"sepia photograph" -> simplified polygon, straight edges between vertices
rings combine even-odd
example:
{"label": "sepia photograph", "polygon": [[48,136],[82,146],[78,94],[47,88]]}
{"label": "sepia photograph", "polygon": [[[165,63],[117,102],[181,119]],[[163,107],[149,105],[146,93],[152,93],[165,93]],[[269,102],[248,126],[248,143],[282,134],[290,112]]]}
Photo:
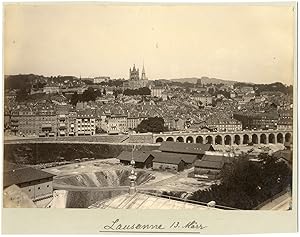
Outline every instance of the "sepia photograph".
{"label": "sepia photograph", "polygon": [[[296,164],[297,134],[296,99],[296,4],[279,4],[190,4],[87,3],[37,3],[6,3],[3,7],[3,81],[4,108],[3,209],[19,208],[26,212],[34,208],[95,210],[99,211],[110,210],[135,209],[142,213],[146,210],[188,210],[203,214],[236,213],[240,211],[254,211],[293,212],[296,207]],[[121,220],[117,218],[108,221],[104,229],[123,228]],[[202,224],[191,222],[181,228],[205,229]],[[173,222],[169,227],[175,229],[179,222]]]}

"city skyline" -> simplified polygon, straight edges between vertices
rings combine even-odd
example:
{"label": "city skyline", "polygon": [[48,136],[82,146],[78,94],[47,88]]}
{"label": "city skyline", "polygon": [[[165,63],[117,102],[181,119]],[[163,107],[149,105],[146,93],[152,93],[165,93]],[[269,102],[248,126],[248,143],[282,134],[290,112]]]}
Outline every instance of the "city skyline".
{"label": "city skyline", "polygon": [[265,6],[194,6],[175,6],[169,7],[156,5],[152,6],[112,6],[79,4],[59,6],[43,4],[38,6],[25,5],[21,6],[14,5],[6,6],[5,11],[6,23],[4,28],[5,32],[5,74],[23,74],[31,73],[48,76],[69,75],[81,77],[109,76],[113,78],[123,78],[128,79],[128,69],[134,64],[141,69],[144,62],[148,80],[199,77],[205,76],[220,79],[246,82],[262,83],[282,82],[286,84],[293,84],[293,76],[294,20],[292,7],[284,6],[276,6],[272,8]]}

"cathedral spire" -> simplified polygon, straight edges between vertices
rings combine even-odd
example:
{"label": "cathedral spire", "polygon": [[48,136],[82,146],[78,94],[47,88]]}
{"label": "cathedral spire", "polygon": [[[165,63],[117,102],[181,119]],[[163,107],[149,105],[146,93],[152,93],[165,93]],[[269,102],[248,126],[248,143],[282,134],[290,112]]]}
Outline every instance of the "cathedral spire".
{"label": "cathedral spire", "polygon": [[143,61],[143,66],[141,78],[143,80],[147,80],[145,72],[144,63]]}
{"label": "cathedral spire", "polygon": [[143,60],[143,65],[142,74],[145,74],[144,62]]}

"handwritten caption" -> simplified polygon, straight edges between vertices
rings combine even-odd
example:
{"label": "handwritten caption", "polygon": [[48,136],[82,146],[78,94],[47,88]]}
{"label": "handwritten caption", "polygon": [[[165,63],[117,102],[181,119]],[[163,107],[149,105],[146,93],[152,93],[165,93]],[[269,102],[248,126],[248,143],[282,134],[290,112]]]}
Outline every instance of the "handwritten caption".
{"label": "handwritten caption", "polygon": [[116,219],[114,220],[108,224],[103,226],[104,231],[133,231],[137,230],[142,231],[147,231],[151,230],[155,231],[164,230],[171,230],[169,231],[176,230],[202,230],[209,227],[200,223],[195,220],[185,221],[187,222],[175,221],[169,223],[171,224],[166,224],[142,223],[144,224],[138,223],[123,223],[120,219]]}

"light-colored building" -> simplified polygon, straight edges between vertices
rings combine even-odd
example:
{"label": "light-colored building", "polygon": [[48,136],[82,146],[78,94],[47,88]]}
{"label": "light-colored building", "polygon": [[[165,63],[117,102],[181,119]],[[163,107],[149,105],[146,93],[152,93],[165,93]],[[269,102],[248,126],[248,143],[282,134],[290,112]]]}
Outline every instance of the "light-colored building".
{"label": "light-colored building", "polygon": [[53,177],[54,175],[44,171],[25,166],[5,162],[4,164],[3,185],[4,189],[13,185],[17,185],[23,192],[27,194],[29,198],[31,198],[34,202],[51,197],[52,197],[53,193]]}
{"label": "light-colored building", "polygon": [[129,115],[127,119],[127,127],[128,129],[132,129],[132,130],[137,128],[137,127],[145,118],[137,116],[131,116]]}
{"label": "light-colored building", "polygon": [[28,107],[14,110],[11,114],[11,119],[10,124],[13,134],[21,136],[33,136],[48,137],[52,137],[56,136],[57,130],[57,118],[56,113],[54,109],[51,105],[45,105],[38,108],[30,108]]}
{"label": "light-colored building", "polygon": [[151,88],[151,95],[152,97],[156,97],[161,98],[162,96],[162,94],[164,90],[162,87],[155,87]]}
{"label": "light-colored building", "polygon": [[164,126],[168,128],[170,130],[183,130],[185,127],[185,121],[183,119],[179,118],[168,117],[164,117],[164,122],[165,122]]}
{"label": "light-colored building", "polygon": [[93,83],[96,84],[100,84],[102,82],[106,82],[111,79],[109,78],[111,77],[103,76],[101,77],[97,77],[93,78]]}
{"label": "light-colored building", "polygon": [[106,118],[106,125],[107,133],[110,134],[116,134],[123,133],[128,131],[127,124],[127,116],[125,115],[108,115]]}
{"label": "light-colored building", "polygon": [[80,136],[95,135],[96,127],[96,123],[95,116],[93,112],[88,110],[84,110],[82,111],[78,111],[77,113],[75,129],[75,135]]}
{"label": "light-colored building", "polygon": [[200,103],[204,106],[208,106],[212,105],[212,99],[213,99],[211,95],[207,93],[201,93],[193,95],[193,99],[198,102],[202,102]]}
{"label": "light-colored building", "polygon": [[145,72],[144,65],[141,76],[140,78],[139,73],[139,68],[138,70],[135,66],[135,64],[132,69],[130,67],[129,72],[129,80],[125,82],[124,81],[123,87],[129,89],[138,89],[143,87],[147,87],[149,86],[149,82]]}
{"label": "light-colored building", "polygon": [[248,86],[243,86],[245,87],[241,87],[240,90],[242,93],[247,94],[251,93],[254,94],[255,92],[253,88],[254,87]]}
{"label": "light-colored building", "polygon": [[242,122],[232,118],[220,118],[214,117],[212,116],[205,121],[206,126],[210,129],[218,131],[241,131],[242,129]]}
{"label": "light-colored building", "polygon": [[277,129],[280,130],[289,130],[293,128],[293,120],[288,118],[279,118],[277,125]]}
{"label": "light-colored building", "polygon": [[43,89],[43,93],[50,94],[55,93],[59,93],[60,92],[60,88],[57,86],[45,86]]}

